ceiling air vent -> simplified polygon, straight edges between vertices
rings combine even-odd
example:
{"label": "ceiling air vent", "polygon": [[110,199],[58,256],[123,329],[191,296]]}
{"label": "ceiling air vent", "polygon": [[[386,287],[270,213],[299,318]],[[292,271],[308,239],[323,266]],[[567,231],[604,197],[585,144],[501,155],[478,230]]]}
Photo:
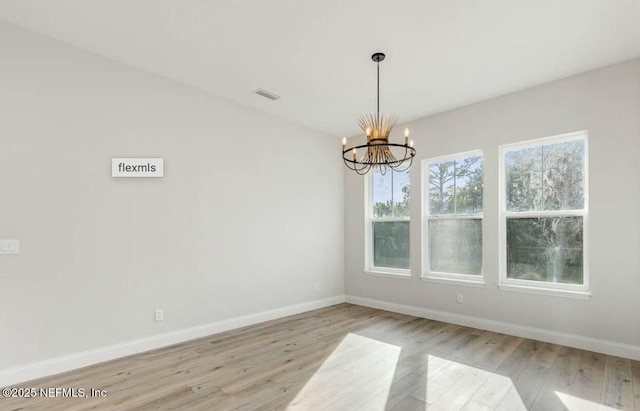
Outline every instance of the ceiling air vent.
{"label": "ceiling air vent", "polygon": [[271,100],[277,100],[281,97],[279,96],[266,90],[260,88],[254,91],[254,93],[258,95],[262,96]]}

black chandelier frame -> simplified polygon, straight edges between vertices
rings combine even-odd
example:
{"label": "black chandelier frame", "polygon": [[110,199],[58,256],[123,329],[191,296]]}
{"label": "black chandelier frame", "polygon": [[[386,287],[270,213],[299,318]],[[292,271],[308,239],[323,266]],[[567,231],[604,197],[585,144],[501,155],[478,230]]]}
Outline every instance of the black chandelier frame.
{"label": "black chandelier frame", "polygon": [[[381,174],[386,175],[387,167],[397,172],[407,171],[411,166],[416,153],[415,149],[407,144],[390,143],[386,139],[384,143],[371,144],[371,142],[346,149],[342,151],[344,163],[346,167],[360,175],[363,175],[367,173],[372,169],[378,168]],[[349,153],[359,149],[370,149],[374,146],[379,146],[403,148],[404,152],[402,159],[373,163],[347,158]],[[367,157],[366,153],[363,158]]]}
{"label": "black chandelier frame", "polygon": [[[373,131],[369,128],[365,129],[366,133],[367,143],[347,148],[344,144],[342,152],[343,160],[346,167],[360,175],[364,175],[372,169],[379,168],[381,174],[385,174],[388,169],[400,172],[408,170],[411,166],[417,150],[413,149],[413,140],[410,145],[408,141],[408,133],[405,137],[405,144],[394,143],[390,143],[388,134],[395,123],[395,116],[392,116],[390,122],[384,124],[388,129],[385,137],[381,138],[377,136],[372,137],[368,134]],[[380,115],[380,64],[386,57],[384,53],[378,52],[372,55],[371,58],[377,65],[377,111],[375,117],[370,117],[371,120],[375,122],[376,126],[380,127],[384,121]],[[366,149],[365,153],[359,160],[357,157],[357,149]],[[363,120],[361,119],[360,123],[362,128],[365,128]],[[350,159],[350,152],[354,156]],[[390,149],[395,148],[395,153]],[[397,158],[395,154],[399,154]]]}

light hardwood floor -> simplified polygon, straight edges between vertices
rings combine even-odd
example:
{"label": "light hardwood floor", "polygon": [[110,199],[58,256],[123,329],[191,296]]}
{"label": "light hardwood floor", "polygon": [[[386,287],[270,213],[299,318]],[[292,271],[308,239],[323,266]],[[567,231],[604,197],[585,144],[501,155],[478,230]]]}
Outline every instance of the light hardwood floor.
{"label": "light hardwood floor", "polygon": [[289,408],[296,410],[509,410],[565,410],[640,409],[640,362],[511,336],[348,304],[342,304],[236,330],[18,385],[22,387],[62,387],[106,390],[106,398],[70,398],[0,399],[0,410],[80,410],[97,409],[120,410],[170,409],[187,410],[264,410]]}

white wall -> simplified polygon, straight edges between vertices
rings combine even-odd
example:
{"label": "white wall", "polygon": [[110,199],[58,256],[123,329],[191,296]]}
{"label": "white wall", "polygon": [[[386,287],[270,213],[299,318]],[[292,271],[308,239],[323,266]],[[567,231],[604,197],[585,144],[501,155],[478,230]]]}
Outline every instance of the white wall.
{"label": "white wall", "polygon": [[[246,315],[344,294],[343,179],[338,139],[85,52],[4,24],[0,24],[0,238],[21,240],[20,255],[0,255],[0,369]],[[111,157],[165,157],[165,177],[160,179],[111,179]],[[153,322],[153,310],[164,308],[166,321]]]}
{"label": "white wall", "polygon": [[[345,171],[346,271],[346,291],[348,295],[460,315],[597,339],[607,340],[638,347],[640,341],[640,59],[638,59],[414,121],[409,123],[419,159],[479,149],[485,154],[484,267],[487,284],[483,289],[421,282],[419,278],[421,265],[420,200],[420,160],[412,165],[411,281],[375,277],[363,275],[364,255],[364,210],[363,177]],[[592,298],[583,300],[501,291],[496,286],[498,279],[498,145],[586,129],[589,133],[590,246],[589,251]],[[456,304],[456,293],[465,294],[465,304]],[[395,128],[396,138],[399,142],[402,125]]]}

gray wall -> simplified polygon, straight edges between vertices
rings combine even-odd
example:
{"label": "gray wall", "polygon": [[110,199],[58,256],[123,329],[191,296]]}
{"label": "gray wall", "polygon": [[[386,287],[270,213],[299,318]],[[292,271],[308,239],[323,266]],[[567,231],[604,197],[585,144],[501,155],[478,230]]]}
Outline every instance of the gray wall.
{"label": "gray wall", "polygon": [[[419,158],[412,167],[411,262],[413,277],[411,281],[375,277],[364,275],[364,241],[363,234],[364,208],[363,177],[345,171],[346,271],[346,291],[348,295],[458,314],[640,346],[640,198],[640,59],[601,69],[418,120],[409,123]],[[498,145],[560,134],[580,130],[589,130],[589,206],[591,299],[583,300],[501,291],[497,288],[498,272]],[[485,154],[484,267],[487,284],[483,289],[423,282],[419,280],[421,263],[420,200],[420,159],[462,152],[481,148]],[[396,126],[394,138],[399,141],[404,125]],[[465,304],[456,304],[456,293],[465,294]]]}
{"label": "gray wall", "polygon": [[[0,256],[0,369],[226,319],[344,294],[343,179],[338,139],[85,52],[4,24],[0,24],[0,238],[21,240],[21,254]],[[111,179],[111,157],[165,157],[165,177],[160,179]],[[153,310],[164,308],[166,321],[153,322]]]}

